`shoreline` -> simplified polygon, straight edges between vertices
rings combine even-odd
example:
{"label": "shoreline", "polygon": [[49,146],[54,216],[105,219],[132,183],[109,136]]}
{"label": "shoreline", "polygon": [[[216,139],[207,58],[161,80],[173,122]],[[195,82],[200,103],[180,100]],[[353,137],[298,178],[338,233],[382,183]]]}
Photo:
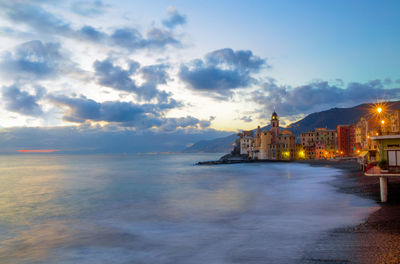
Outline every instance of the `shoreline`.
{"label": "shoreline", "polygon": [[228,164],[251,163],[297,163],[316,164],[314,165],[320,164],[324,165],[337,163],[340,164],[344,162],[353,162],[357,159],[353,158],[348,158],[333,160],[280,160],[268,159],[264,160],[252,159],[248,159],[241,157],[233,157],[225,158],[226,155],[217,160],[204,161],[200,161],[194,164],[195,165],[221,165]]}
{"label": "shoreline", "polygon": [[388,202],[384,203],[380,202],[379,180],[375,177],[366,177],[360,169],[358,163],[353,160],[332,161],[328,160],[277,161],[267,160],[263,161],[251,160],[219,160],[213,161],[200,162],[195,165],[212,165],[246,163],[266,163],[279,162],[283,163],[292,162],[306,164],[317,167],[330,167],[343,171],[331,181],[327,182],[339,192],[355,195],[375,202],[378,209],[369,215],[361,222],[357,225],[344,227],[331,230],[324,234],[314,243],[307,246],[299,263],[314,264],[331,263],[329,264],[350,263],[370,264],[391,263],[396,264],[400,263],[400,179],[394,178],[389,181],[389,191]]}
{"label": "shoreline", "polygon": [[339,169],[344,172],[340,175],[336,176],[336,179],[327,183],[332,185],[339,192],[356,195],[360,197],[374,201],[379,208],[374,212],[367,216],[365,220],[357,225],[335,229],[329,232],[315,243],[309,246],[304,255],[301,263],[358,263],[367,264],[390,263],[400,263],[400,179],[390,179],[389,186],[389,195],[388,202],[384,203],[380,203],[379,180],[375,177],[368,177],[364,176],[357,163],[353,161],[331,162],[333,161],[302,161],[299,163],[304,163],[313,166],[324,166]]}

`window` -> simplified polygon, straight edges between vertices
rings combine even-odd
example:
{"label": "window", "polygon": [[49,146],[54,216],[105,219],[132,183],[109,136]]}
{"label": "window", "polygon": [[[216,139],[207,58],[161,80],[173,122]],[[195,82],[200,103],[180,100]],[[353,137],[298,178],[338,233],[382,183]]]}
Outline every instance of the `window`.
{"label": "window", "polygon": [[400,151],[388,151],[388,162],[389,166],[400,166]]}

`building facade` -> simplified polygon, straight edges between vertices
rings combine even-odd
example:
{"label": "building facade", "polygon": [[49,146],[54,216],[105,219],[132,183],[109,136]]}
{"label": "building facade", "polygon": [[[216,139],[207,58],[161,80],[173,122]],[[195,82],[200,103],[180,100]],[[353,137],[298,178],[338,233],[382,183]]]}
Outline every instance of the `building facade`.
{"label": "building facade", "polygon": [[270,130],[263,131],[258,127],[254,137],[252,138],[252,142],[251,149],[249,153],[249,157],[253,159],[266,160],[268,159],[273,160],[288,160],[296,158],[296,138],[291,132],[286,130],[280,131],[279,122],[279,118],[276,112],[274,112],[271,117],[271,123]]}
{"label": "building facade", "polygon": [[251,148],[253,136],[253,131],[251,130],[247,131],[243,131],[237,135],[240,137],[240,143],[239,141],[240,149],[240,154],[243,155],[248,155]]}
{"label": "building facade", "polygon": [[355,139],[356,149],[360,151],[367,151],[368,149],[368,140],[369,122],[367,118],[363,117],[361,117],[359,121],[355,124]]}
{"label": "building facade", "polygon": [[316,141],[320,147],[320,148],[324,147],[323,157],[320,156],[320,158],[333,158],[337,153],[337,132],[338,131],[325,128],[318,128],[315,130],[316,136]]}
{"label": "building facade", "polygon": [[315,150],[316,136],[316,132],[314,131],[310,132],[305,132],[300,134],[300,143],[303,149],[305,156],[306,159],[315,159]]}
{"label": "building facade", "polygon": [[352,156],[355,154],[356,150],[356,140],[355,129],[355,125],[338,125],[337,128],[337,150],[339,155],[342,156]]}

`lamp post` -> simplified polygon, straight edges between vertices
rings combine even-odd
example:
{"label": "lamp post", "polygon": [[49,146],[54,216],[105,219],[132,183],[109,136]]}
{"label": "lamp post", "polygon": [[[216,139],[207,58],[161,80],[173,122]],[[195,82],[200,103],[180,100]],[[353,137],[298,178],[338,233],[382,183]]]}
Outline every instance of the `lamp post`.
{"label": "lamp post", "polygon": [[[378,127],[378,134],[381,135],[382,135],[383,130],[382,127],[383,129],[384,120],[382,120]],[[381,119],[381,115],[382,111],[383,111],[381,107],[378,107],[376,110],[378,114],[378,118],[379,120]]]}

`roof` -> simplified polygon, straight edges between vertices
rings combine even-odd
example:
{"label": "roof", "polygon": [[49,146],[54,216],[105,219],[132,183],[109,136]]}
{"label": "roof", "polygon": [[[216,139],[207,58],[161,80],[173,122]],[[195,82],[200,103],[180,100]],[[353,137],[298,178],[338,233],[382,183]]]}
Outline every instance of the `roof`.
{"label": "roof", "polygon": [[395,134],[397,135],[384,135],[371,137],[372,140],[377,140],[392,139],[400,139],[400,134]]}
{"label": "roof", "polygon": [[281,131],[280,135],[288,135],[293,136],[294,135],[291,131],[287,130],[282,130],[284,131]]}
{"label": "roof", "polygon": [[360,157],[363,157],[367,155],[369,151],[363,151],[357,155]]}

